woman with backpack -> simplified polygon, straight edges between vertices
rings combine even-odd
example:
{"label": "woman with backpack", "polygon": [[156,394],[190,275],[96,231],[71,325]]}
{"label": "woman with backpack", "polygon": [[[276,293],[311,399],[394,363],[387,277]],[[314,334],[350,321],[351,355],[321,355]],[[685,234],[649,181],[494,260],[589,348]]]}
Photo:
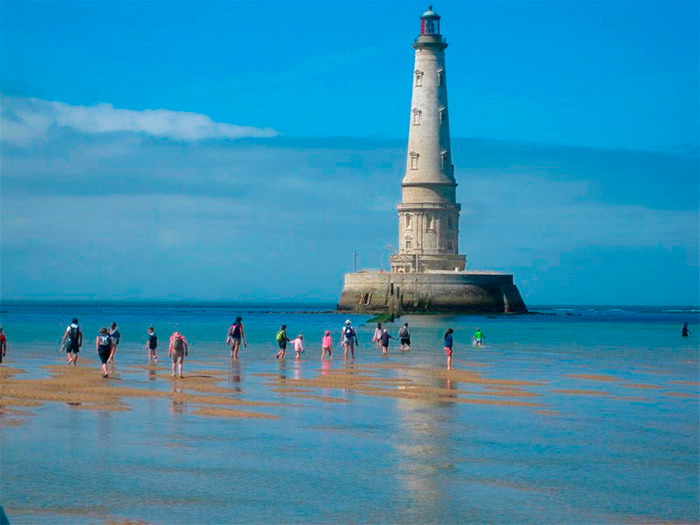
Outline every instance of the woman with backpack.
{"label": "woman with backpack", "polygon": [[243,343],[244,347],[247,347],[245,336],[243,329],[242,319],[239,315],[231,326],[230,326],[227,338],[227,344],[231,346],[231,359],[238,359],[238,355],[241,342]]}
{"label": "woman with backpack", "polygon": [[186,339],[179,331],[175,331],[172,335],[169,342],[168,357],[170,357],[172,361],[172,371],[171,376],[176,378],[176,366],[177,368],[177,374],[180,378],[184,378],[182,372],[184,357],[188,355],[188,344]]}
{"label": "woman with backpack", "polygon": [[348,349],[351,353],[351,358],[354,362],[354,351],[355,345],[357,341],[357,337],[356,332],[349,319],[345,323],[345,324],[341,332],[341,343],[344,350],[344,360],[347,361],[348,359]]}
{"label": "woman with backpack", "polygon": [[115,346],[114,341],[107,328],[103,326],[100,330],[95,342],[97,352],[101,362],[101,370],[103,378],[108,378],[107,367],[108,361],[114,350]]}

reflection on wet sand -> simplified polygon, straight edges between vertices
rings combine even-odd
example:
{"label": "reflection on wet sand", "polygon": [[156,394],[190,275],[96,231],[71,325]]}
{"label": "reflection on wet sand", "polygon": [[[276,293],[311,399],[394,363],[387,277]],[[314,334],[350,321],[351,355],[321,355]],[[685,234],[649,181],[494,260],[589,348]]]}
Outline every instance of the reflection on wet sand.
{"label": "reflection on wet sand", "polygon": [[445,400],[457,397],[456,391],[457,386],[452,379],[432,377],[428,380],[417,371],[404,371],[403,377],[418,381],[424,386],[451,392],[443,396],[426,399],[396,399],[397,423],[400,430],[401,439],[392,442],[399,453],[398,463],[395,473],[396,480],[403,488],[415,505],[422,509],[423,516],[427,519],[432,515],[438,515],[442,508],[450,504],[449,487],[438,473],[442,470],[449,471],[453,466],[449,460],[451,420],[454,416],[455,404]]}
{"label": "reflection on wet sand", "polygon": [[[185,402],[181,400],[179,396],[175,395],[169,398],[169,413],[172,415],[180,415],[184,413],[186,408]],[[177,383],[173,383],[172,388],[172,394],[182,394],[182,387]]]}
{"label": "reflection on wet sand", "polygon": [[240,360],[233,360],[229,368],[229,374],[228,376],[229,382],[232,386],[235,392],[242,392],[242,372]]}

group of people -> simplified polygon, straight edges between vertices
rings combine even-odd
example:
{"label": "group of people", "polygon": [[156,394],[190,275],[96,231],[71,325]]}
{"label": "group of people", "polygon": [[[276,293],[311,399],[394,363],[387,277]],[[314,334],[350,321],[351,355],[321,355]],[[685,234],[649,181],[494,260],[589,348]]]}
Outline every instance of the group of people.
{"label": "group of people", "polygon": [[[114,363],[121,336],[117,325],[114,321],[109,327],[101,327],[95,341],[95,347],[101,362],[101,372],[104,379],[109,377],[107,365]],[[78,355],[83,343],[83,333],[77,318],[73,318],[72,322],[66,329],[61,341],[61,350],[67,354],[67,365],[77,365]],[[176,330],[169,338],[168,355],[172,365],[171,376],[183,378],[183,360],[189,354],[189,346],[186,337]],[[275,338],[279,348],[275,358],[284,360],[288,343],[292,344],[298,361],[305,351],[303,334],[299,334],[293,339],[288,339],[286,325],[282,325]],[[232,359],[238,359],[241,344],[247,349],[247,344],[242,319],[239,315],[229,328],[226,339],[226,345],[231,347],[230,354]],[[355,347],[358,341],[357,332],[351,321],[347,320],[341,329],[340,342],[346,360],[355,358]],[[378,322],[371,340],[384,355],[388,355],[390,340],[395,338]],[[153,327],[149,325],[147,335],[148,337],[144,347],[147,351],[149,365],[156,364],[158,360],[157,354],[158,340]],[[443,336],[443,347],[447,362],[447,369],[452,371],[452,362],[454,342],[454,330],[450,327]],[[401,351],[409,351],[412,343],[408,323],[404,323],[398,331]],[[322,340],[322,360],[331,359],[334,347],[330,330],[325,330]],[[0,327],[0,364],[6,355],[7,340],[2,327]],[[483,347],[485,336],[478,327],[471,339],[477,347]],[[687,338],[690,333],[686,322],[682,329],[682,336]]]}
{"label": "group of people", "polygon": [[[109,328],[103,327],[99,329],[95,342],[96,350],[100,359],[102,378],[109,378],[107,364],[114,364],[116,353],[121,337],[117,324],[113,322]],[[68,365],[77,365],[78,356],[83,343],[83,333],[77,318],[74,318],[66,330],[61,341],[61,350],[66,352]],[[172,376],[184,377],[182,372],[184,357],[188,355],[188,343],[186,339],[179,331],[175,331],[171,336],[169,341],[168,356],[172,361]],[[158,339],[153,327],[149,326],[147,331],[148,339],[145,344],[148,355],[149,364],[157,364],[157,353]]]}

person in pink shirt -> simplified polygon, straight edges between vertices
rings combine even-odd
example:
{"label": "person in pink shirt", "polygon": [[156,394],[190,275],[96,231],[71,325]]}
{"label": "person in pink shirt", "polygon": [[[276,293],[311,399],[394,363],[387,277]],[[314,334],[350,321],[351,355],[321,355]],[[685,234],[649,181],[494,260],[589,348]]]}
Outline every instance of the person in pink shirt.
{"label": "person in pink shirt", "polygon": [[303,342],[303,335],[299,334],[296,338],[291,341],[292,344],[293,342],[295,353],[296,351],[296,360],[300,360],[301,359],[301,355],[304,351]]}
{"label": "person in pink shirt", "polygon": [[326,352],[328,355],[328,359],[331,359],[333,345],[330,331],[326,330],[323,337],[322,342],[322,360],[324,360],[326,356]]}

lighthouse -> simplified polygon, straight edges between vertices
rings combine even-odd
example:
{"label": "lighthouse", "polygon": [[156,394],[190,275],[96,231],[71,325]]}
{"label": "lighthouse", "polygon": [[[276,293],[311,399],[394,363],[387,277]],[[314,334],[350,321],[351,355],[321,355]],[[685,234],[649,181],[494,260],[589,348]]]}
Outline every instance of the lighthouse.
{"label": "lighthouse", "polygon": [[398,220],[398,249],[390,257],[390,271],[363,270],[346,274],[337,309],[361,313],[388,312],[392,314],[449,312],[454,313],[520,313],[528,311],[511,275],[488,270],[466,271],[466,256],[459,253],[459,218],[461,207],[456,200],[457,181],[451,152],[445,59],[447,43],[440,30],[441,17],[430,7],[420,18],[420,33],[414,40],[415,61],[411,77],[412,91],[405,173],[401,181],[401,202],[397,204]]}
{"label": "lighthouse", "polygon": [[398,204],[399,232],[398,253],[390,257],[392,272],[406,273],[436,270],[461,271],[465,269],[467,257],[459,254],[459,215],[461,207],[456,201],[456,183],[451,155],[445,53],[448,44],[440,32],[440,17],[431,7],[420,17],[420,34],[414,39],[415,64],[412,76],[412,93],[405,175],[402,181],[402,201]]}

